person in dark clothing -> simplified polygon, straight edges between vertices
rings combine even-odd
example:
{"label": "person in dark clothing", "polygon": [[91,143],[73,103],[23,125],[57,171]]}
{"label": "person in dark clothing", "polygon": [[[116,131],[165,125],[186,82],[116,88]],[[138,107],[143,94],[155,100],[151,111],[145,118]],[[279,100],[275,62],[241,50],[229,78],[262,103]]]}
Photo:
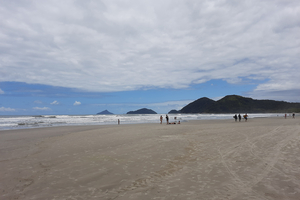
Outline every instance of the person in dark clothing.
{"label": "person in dark clothing", "polygon": [[239,121],[240,123],[241,120],[241,115],[240,114],[238,115]]}
{"label": "person in dark clothing", "polygon": [[167,114],[166,117],[167,124],[169,124],[169,118]]}
{"label": "person in dark clothing", "polygon": [[238,118],[236,114],[232,117],[236,120],[234,121],[237,121],[237,117]]}

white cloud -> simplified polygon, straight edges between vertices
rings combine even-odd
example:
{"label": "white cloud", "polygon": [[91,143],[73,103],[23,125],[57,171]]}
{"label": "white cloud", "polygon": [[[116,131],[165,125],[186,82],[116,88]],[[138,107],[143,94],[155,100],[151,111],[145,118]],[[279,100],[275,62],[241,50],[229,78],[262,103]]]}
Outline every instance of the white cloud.
{"label": "white cloud", "polygon": [[4,94],[4,93],[3,89],[2,91],[0,87],[0,94]]}
{"label": "white cloud", "polygon": [[54,101],[51,103],[49,104],[54,105],[58,105],[59,103],[59,102],[55,100],[56,101]]}
{"label": "white cloud", "polygon": [[169,1],[114,1],[104,0],[100,2],[83,2],[69,1],[62,4],[58,1],[32,1],[16,4],[9,1],[1,2],[0,23],[0,39],[1,45],[0,52],[7,52],[1,55],[0,81],[16,81],[74,88],[90,91],[117,91],[132,90],[144,88],[186,88],[193,84],[202,83],[212,79],[221,79],[233,84],[241,82],[245,79],[258,79],[268,81],[258,86],[257,90],[261,91],[286,90],[290,89],[300,91],[300,78],[290,75],[300,70],[299,64],[300,60],[299,54],[300,48],[299,38],[300,26],[300,2],[296,0],[262,1],[258,0],[248,1],[187,1],[183,0]]}
{"label": "white cloud", "polygon": [[45,110],[43,111],[48,110],[52,110],[50,108],[46,107],[33,107],[34,110]]}
{"label": "white cloud", "polygon": [[81,105],[81,102],[77,101],[75,101],[74,105],[73,103],[74,106]]}
{"label": "white cloud", "polygon": [[17,111],[15,109],[11,108],[0,107],[0,112],[12,112]]}

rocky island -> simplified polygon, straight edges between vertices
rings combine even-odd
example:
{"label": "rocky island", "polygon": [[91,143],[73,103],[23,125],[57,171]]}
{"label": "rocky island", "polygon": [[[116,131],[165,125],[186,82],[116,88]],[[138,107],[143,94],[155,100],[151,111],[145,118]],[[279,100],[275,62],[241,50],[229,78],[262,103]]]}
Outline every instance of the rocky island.
{"label": "rocky island", "polygon": [[114,114],[108,111],[109,110],[105,110],[96,114],[99,115],[112,115]]}
{"label": "rocky island", "polygon": [[130,111],[126,113],[128,114],[158,114],[156,112],[150,109],[144,108],[134,111]]}

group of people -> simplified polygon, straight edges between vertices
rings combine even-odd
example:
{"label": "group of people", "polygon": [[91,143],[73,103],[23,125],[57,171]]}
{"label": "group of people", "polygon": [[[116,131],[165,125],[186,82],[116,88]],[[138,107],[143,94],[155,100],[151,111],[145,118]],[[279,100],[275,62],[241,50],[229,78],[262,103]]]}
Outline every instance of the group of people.
{"label": "group of people", "polygon": [[[292,117],[295,118],[295,113],[294,114],[293,112]],[[287,114],[285,114],[285,118],[287,118]]]}
{"label": "group of people", "polygon": [[[175,122],[174,120],[174,122],[169,122],[169,117],[167,114],[165,118],[166,118],[166,123],[169,124],[180,124],[180,121],[177,122],[177,117],[174,117]],[[161,114],[160,119],[160,124],[162,124],[163,118]]]}
{"label": "group of people", "polygon": [[[238,116],[236,113],[233,117],[235,120],[236,122],[238,118],[240,122],[242,118],[242,117],[239,113]],[[244,116],[243,114],[243,117],[247,123],[247,121],[248,117],[247,112]]]}
{"label": "group of people", "polygon": [[[180,121],[177,122],[177,117],[174,117],[174,119],[175,121],[170,123],[169,121],[169,117],[170,116],[166,115],[166,123],[169,124],[180,124]],[[236,122],[238,118],[240,123],[240,120],[241,122],[242,117],[239,113],[238,116],[236,113],[233,117],[235,120]],[[243,118],[245,119],[246,123],[248,118],[247,112],[244,116],[243,114]],[[161,125],[163,121],[163,117],[161,114],[160,119],[160,123]],[[295,118],[295,113],[292,114],[293,118]],[[118,118],[118,124],[120,124],[120,120]],[[285,114],[285,119],[287,116],[287,114]]]}

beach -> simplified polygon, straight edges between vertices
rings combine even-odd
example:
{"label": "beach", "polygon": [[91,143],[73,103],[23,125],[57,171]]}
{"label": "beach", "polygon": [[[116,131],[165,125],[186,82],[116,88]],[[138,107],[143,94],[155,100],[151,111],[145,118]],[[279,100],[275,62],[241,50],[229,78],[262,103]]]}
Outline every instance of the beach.
{"label": "beach", "polygon": [[158,124],[136,124],[73,126],[40,128],[0,131],[0,199],[45,200],[82,199],[137,199],[150,199],[167,200],[196,199],[269,200],[274,199],[295,200],[300,198],[300,118],[292,118],[274,117],[272,118],[254,118],[247,121],[236,122],[232,120],[194,120],[174,125]]}

